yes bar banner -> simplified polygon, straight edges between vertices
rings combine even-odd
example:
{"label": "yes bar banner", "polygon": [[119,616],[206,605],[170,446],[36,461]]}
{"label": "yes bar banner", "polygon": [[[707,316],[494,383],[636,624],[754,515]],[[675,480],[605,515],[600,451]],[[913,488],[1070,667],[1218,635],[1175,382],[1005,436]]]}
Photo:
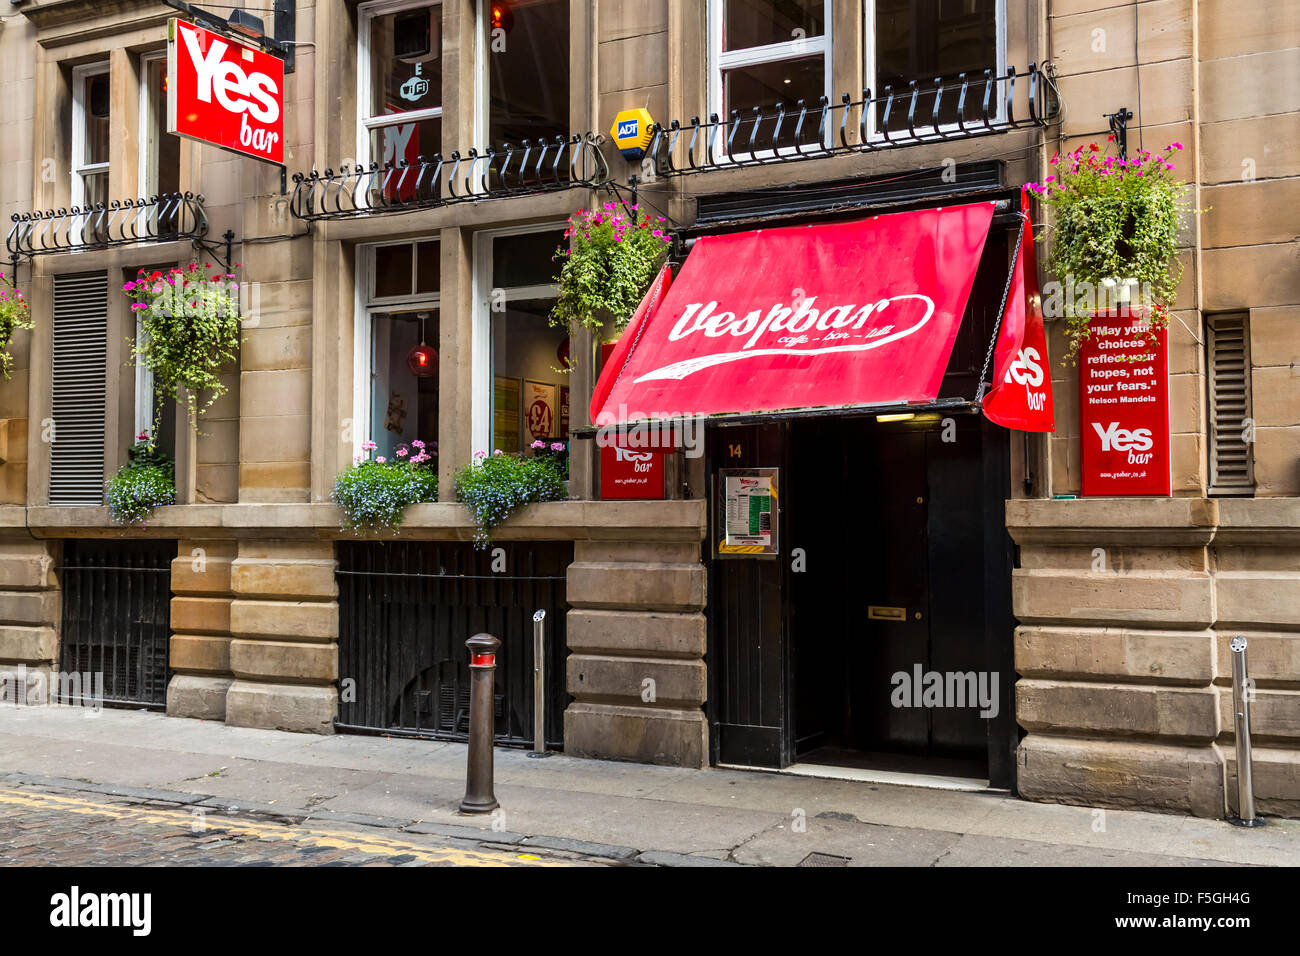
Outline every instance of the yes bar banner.
{"label": "yes bar banner", "polygon": [[172,19],[169,24],[168,63],[168,131],[277,165],[284,164],[284,65],[281,59],[180,19]]}
{"label": "yes bar banner", "polygon": [[1082,451],[1082,495],[1087,496],[1169,496],[1171,492],[1171,456],[1167,328],[1151,329],[1140,314],[1098,313],[1090,323],[1091,333],[1081,344],[1078,357],[1080,396],[1080,439]]}
{"label": "yes bar banner", "polygon": [[1022,188],[1021,205],[1025,218],[1004,315],[995,350],[992,387],[982,400],[985,416],[991,421],[1008,428],[1034,432],[1055,432],[1051,377],[1038,283],[1032,224],[1028,217],[1029,207],[1027,193]]}

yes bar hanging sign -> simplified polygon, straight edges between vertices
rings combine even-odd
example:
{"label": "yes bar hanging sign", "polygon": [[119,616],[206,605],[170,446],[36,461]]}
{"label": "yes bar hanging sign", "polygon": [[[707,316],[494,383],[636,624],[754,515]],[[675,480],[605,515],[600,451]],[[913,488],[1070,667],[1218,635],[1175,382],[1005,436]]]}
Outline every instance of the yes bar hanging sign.
{"label": "yes bar hanging sign", "polygon": [[281,59],[185,21],[173,18],[169,23],[168,64],[168,131],[277,165],[284,165],[283,109],[284,103],[284,65]]}

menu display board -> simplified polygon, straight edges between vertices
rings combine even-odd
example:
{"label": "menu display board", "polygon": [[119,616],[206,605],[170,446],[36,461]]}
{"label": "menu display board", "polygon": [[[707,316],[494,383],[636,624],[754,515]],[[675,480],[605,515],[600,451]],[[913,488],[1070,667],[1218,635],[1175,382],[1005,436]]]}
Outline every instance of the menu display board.
{"label": "menu display board", "polygon": [[779,554],[779,497],[778,468],[737,468],[718,470],[715,490],[714,527],[715,552],[718,557],[773,556]]}
{"label": "menu display board", "polygon": [[1172,488],[1167,328],[1150,329],[1139,314],[1099,313],[1090,323],[1091,333],[1081,344],[1078,359],[1080,395],[1080,437],[1082,453],[1082,496],[1170,496]]}

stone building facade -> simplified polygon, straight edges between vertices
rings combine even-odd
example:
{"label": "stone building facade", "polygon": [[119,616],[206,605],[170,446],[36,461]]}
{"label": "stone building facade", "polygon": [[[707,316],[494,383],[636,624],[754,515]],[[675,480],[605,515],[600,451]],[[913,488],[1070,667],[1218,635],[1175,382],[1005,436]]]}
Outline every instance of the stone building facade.
{"label": "stone building facade", "polygon": [[[608,132],[617,111],[644,106],[661,124],[724,110],[718,97],[768,89],[770,64],[795,65],[792,84],[837,98],[880,84],[932,20],[966,36],[976,53],[934,44],[962,66],[987,49],[990,69],[1044,65],[1061,105],[1045,123],[992,134],[668,178],[599,145],[616,184],[638,175],[640,199],[685,231],[699,230],[700,198],[849,183],[992,164],[1002,192],[1046,176],[1049,156],[1106,136],[1108,114],[1130,108],[1129,149],[1178,142],[1200,216],[1188,216],[1176,321],[1170,325],[1173,497],[1082,499],[1076,371],[1053,361],[1057,433],[1009,442],[1004,525],[1017,550],[1005,588],[1015,621],[1000,638],[1014,667],[1014,788],[1027,799],[1225,815],[1236,800],[1228,639],[1242,633],[1251,642],[1257,803],[1264,813],[1300,813],[1300,157],[1300,15],[1287,0],[1045,0],[937,5],[835,0],[789,4],[805,13],[794,51],[763,53],[778,20],[759,0],[547,0],[368,3],[320,0],[297,4],[293,69],[285,79],[285,160],[289,177],[416,155],[459,152],[527,137]],[[149,0],[23,0],[0,13],[0,217],[172,190],[201,196],[208,249],[180,237],[20,256],[17,276],[36,326],[13,337],[13,372],[0,390],[0,661],[33,675],[63,670],[65,551],[71,541],[176,541],[170,573],[168,714],[331,734],[349,674],[341,670],[340,549],[350,544],[329,493],[387,411],[370,396],[382,350],[434,320],[439,367],[435,394],[410,392],[403,400],[438,444],[442,501],[410,508],[401,540],[468,547],[474,526],[449,493],[457,469],[497,442],[502,401],[492,382],[531,374],[495,365],[493,292],[504,287],[511,344],[531,335],[552,264],[538,250],[575,210],[610,198],[588,186],[484,195],[478,201],[413,203],[398,214],[304,217],[279,169],[157,130],[151,57],[165,50],[171,9]],[[571,753],[699,767],[719,759],[712,748],[709,609],[724,599],[711,582],[704,462],[671,462],[668,501],[599,501],[599,453],[589,436],[570,441],[571,500],[528,507],[499,530],[501,543],[569,542],[566,582],[563,746]],[[118,286],[138,269],[208,260],[228,229],[249,305],[239,360],[197,432],[174,413],[164,442],[175,452],[178,501],[140,528],[121,529],[58,468],[54,320],[62,278],[104,274],[102,450],[90,471],[111,477],[153,406],[128,358],[134,319]],[[1246,331],[1253,436],[1249,486],[1215,487],[1206,329],[1223,316]],[[397,111],[393,63],[421,62],[432,89],[405,127],[383,117]],[[584,427],[594,370],[581,362],[568,381],[570,429]],[[725,5],[744,9],[724,44]],[[1048,323],[1051,352],[1065,353],[1059,323]],[[575,335],[573,354],[594,355],[593,342]]]}

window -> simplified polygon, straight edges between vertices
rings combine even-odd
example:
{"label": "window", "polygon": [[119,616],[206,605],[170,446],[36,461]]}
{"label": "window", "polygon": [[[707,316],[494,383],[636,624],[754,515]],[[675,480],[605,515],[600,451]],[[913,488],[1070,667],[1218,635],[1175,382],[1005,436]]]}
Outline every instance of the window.
{"label": "window", "polygon": [[485,62],[487,75],[480,80],[480,128],[486,127],[486,142],[496,146],[506,143],[519,146],[523,140],[555,142],[556,137],[568,137],[570,132],[569,103],[569,39],[570,19],[569,0],[482,0],[480,12],[484,50],[479,62]]}
{"label": "window", "polygon": [[139,128],[140,132],[139,195],[147,199],[157,195],[178,193],[180,189],[180,150],[178,137],[167,132],[167,59],[165,53],[146,55],[141,62],[140,115]]}
{"label": "window", "polygon": [[419,0],[403,2],[383,1],[362,4],[359,8],[358,106],[359,112],[357,156],[362,160],[388,164],[415,163],[421,155],[428,161],[441,152],[442,116],[441,4]]}
{"label": "window", "polygon": [[76,67],[72,71],[73,100],[71,205],[80,207],[108,202],[108,191],[110,128],[109,63],[105,62]]}
{"label": "window", "polygon": [[[134,376],[135,408],[133,437],[148,432],[153,438],[158,449],[175,458],[176,408],[175,395],[166,397],[158,408],[159,402],[155,390],[155,379],[152,371],[142,364],[136,363]],[[138,348],[143,345],[145,334],[142,318],[134,313],[129,313],[133,316],[135,340]],[[125,269],[119,285],[138,279],[138,272],[133,269]],[[164,263],[145,267],[150,271],[158,269],[164,272],[175,265]],[[159,413],[155,430],[155,411]]]}
{"label": "window", "polygon": [[[982,78],[985,69],[992,69],[995,75],[1004,72],[1001,32],[1005,21],[1003,0],[876,0],[868,6],[867,28],[869,58],[866,76],[875,96],[882,96],[887,85],[896,93],[909,92],[909,83],[915,79],[919,88],[932,90],[935,77],[954,82],[963,71],[972,80]],[[972,83],[963,118],[968,121],[982,114],[983,86]],[[954,124],[957,120],[957,94],[947,93],[941,102],[940,124]],[[889,120],[889,131],[906,130],[909,99],[900,104],[896,101]],[[930,124],[934,105],[933,92],[917,96],[916,118]],[[993,98],[1000,115],[1006,88],[994,86]],[[878,130],[883,122],[884,106],[879,105],[874,119]]]}
{"label": "window", "polygon": [[567,373],[569,341],[566,329],[551,327],[549,319],[556,293],[553,253],[564,241],[563,228],[549,227],[482,233],[475,237],[477,299],[480,305],[475,346],[475,419],[473,426],[475,450],[532,453],[532,442],[568,442],[569,383]]}
{"label": "window", "polygon": [[[757,107],[765,114],[755,142],[770,150],[818,144],[818,121],[805,122],[796,142],[797,102],[802,100],[809,111],[820,108],[820,96],[833,97],[831,73],[831,2],[824,0],[711,0],[709,11],[710,69],[709,111],[726,119],[737,109],[742,117],[732,153],[748,152],[749,139],[754,130],[753,110]],[[776,136],[775,106],[783,103],[787,116]]]}
{"label": "window", "polygon": [[361,454],[361,443],[371,439],[378,445],[373,454],[393,460],[401,447],[416,454],[415,440],[423,441],[430,456],[437,453],[439,400],[437,351],[439,340],[439,244],[433,240],[369,246],[361,250],[365,279],[363,308],[359,311],[356,341],[358,378],[357,382],[354,438],[355,454]]}
{"label": "window", "polygon": [[1248,496],[1254,493],[1253,464],[1253,424],[1251,402],[1251,369],[1248,319],[1244,313],[1207,316],[1207,366],[1208,370],[1210,494]]}

